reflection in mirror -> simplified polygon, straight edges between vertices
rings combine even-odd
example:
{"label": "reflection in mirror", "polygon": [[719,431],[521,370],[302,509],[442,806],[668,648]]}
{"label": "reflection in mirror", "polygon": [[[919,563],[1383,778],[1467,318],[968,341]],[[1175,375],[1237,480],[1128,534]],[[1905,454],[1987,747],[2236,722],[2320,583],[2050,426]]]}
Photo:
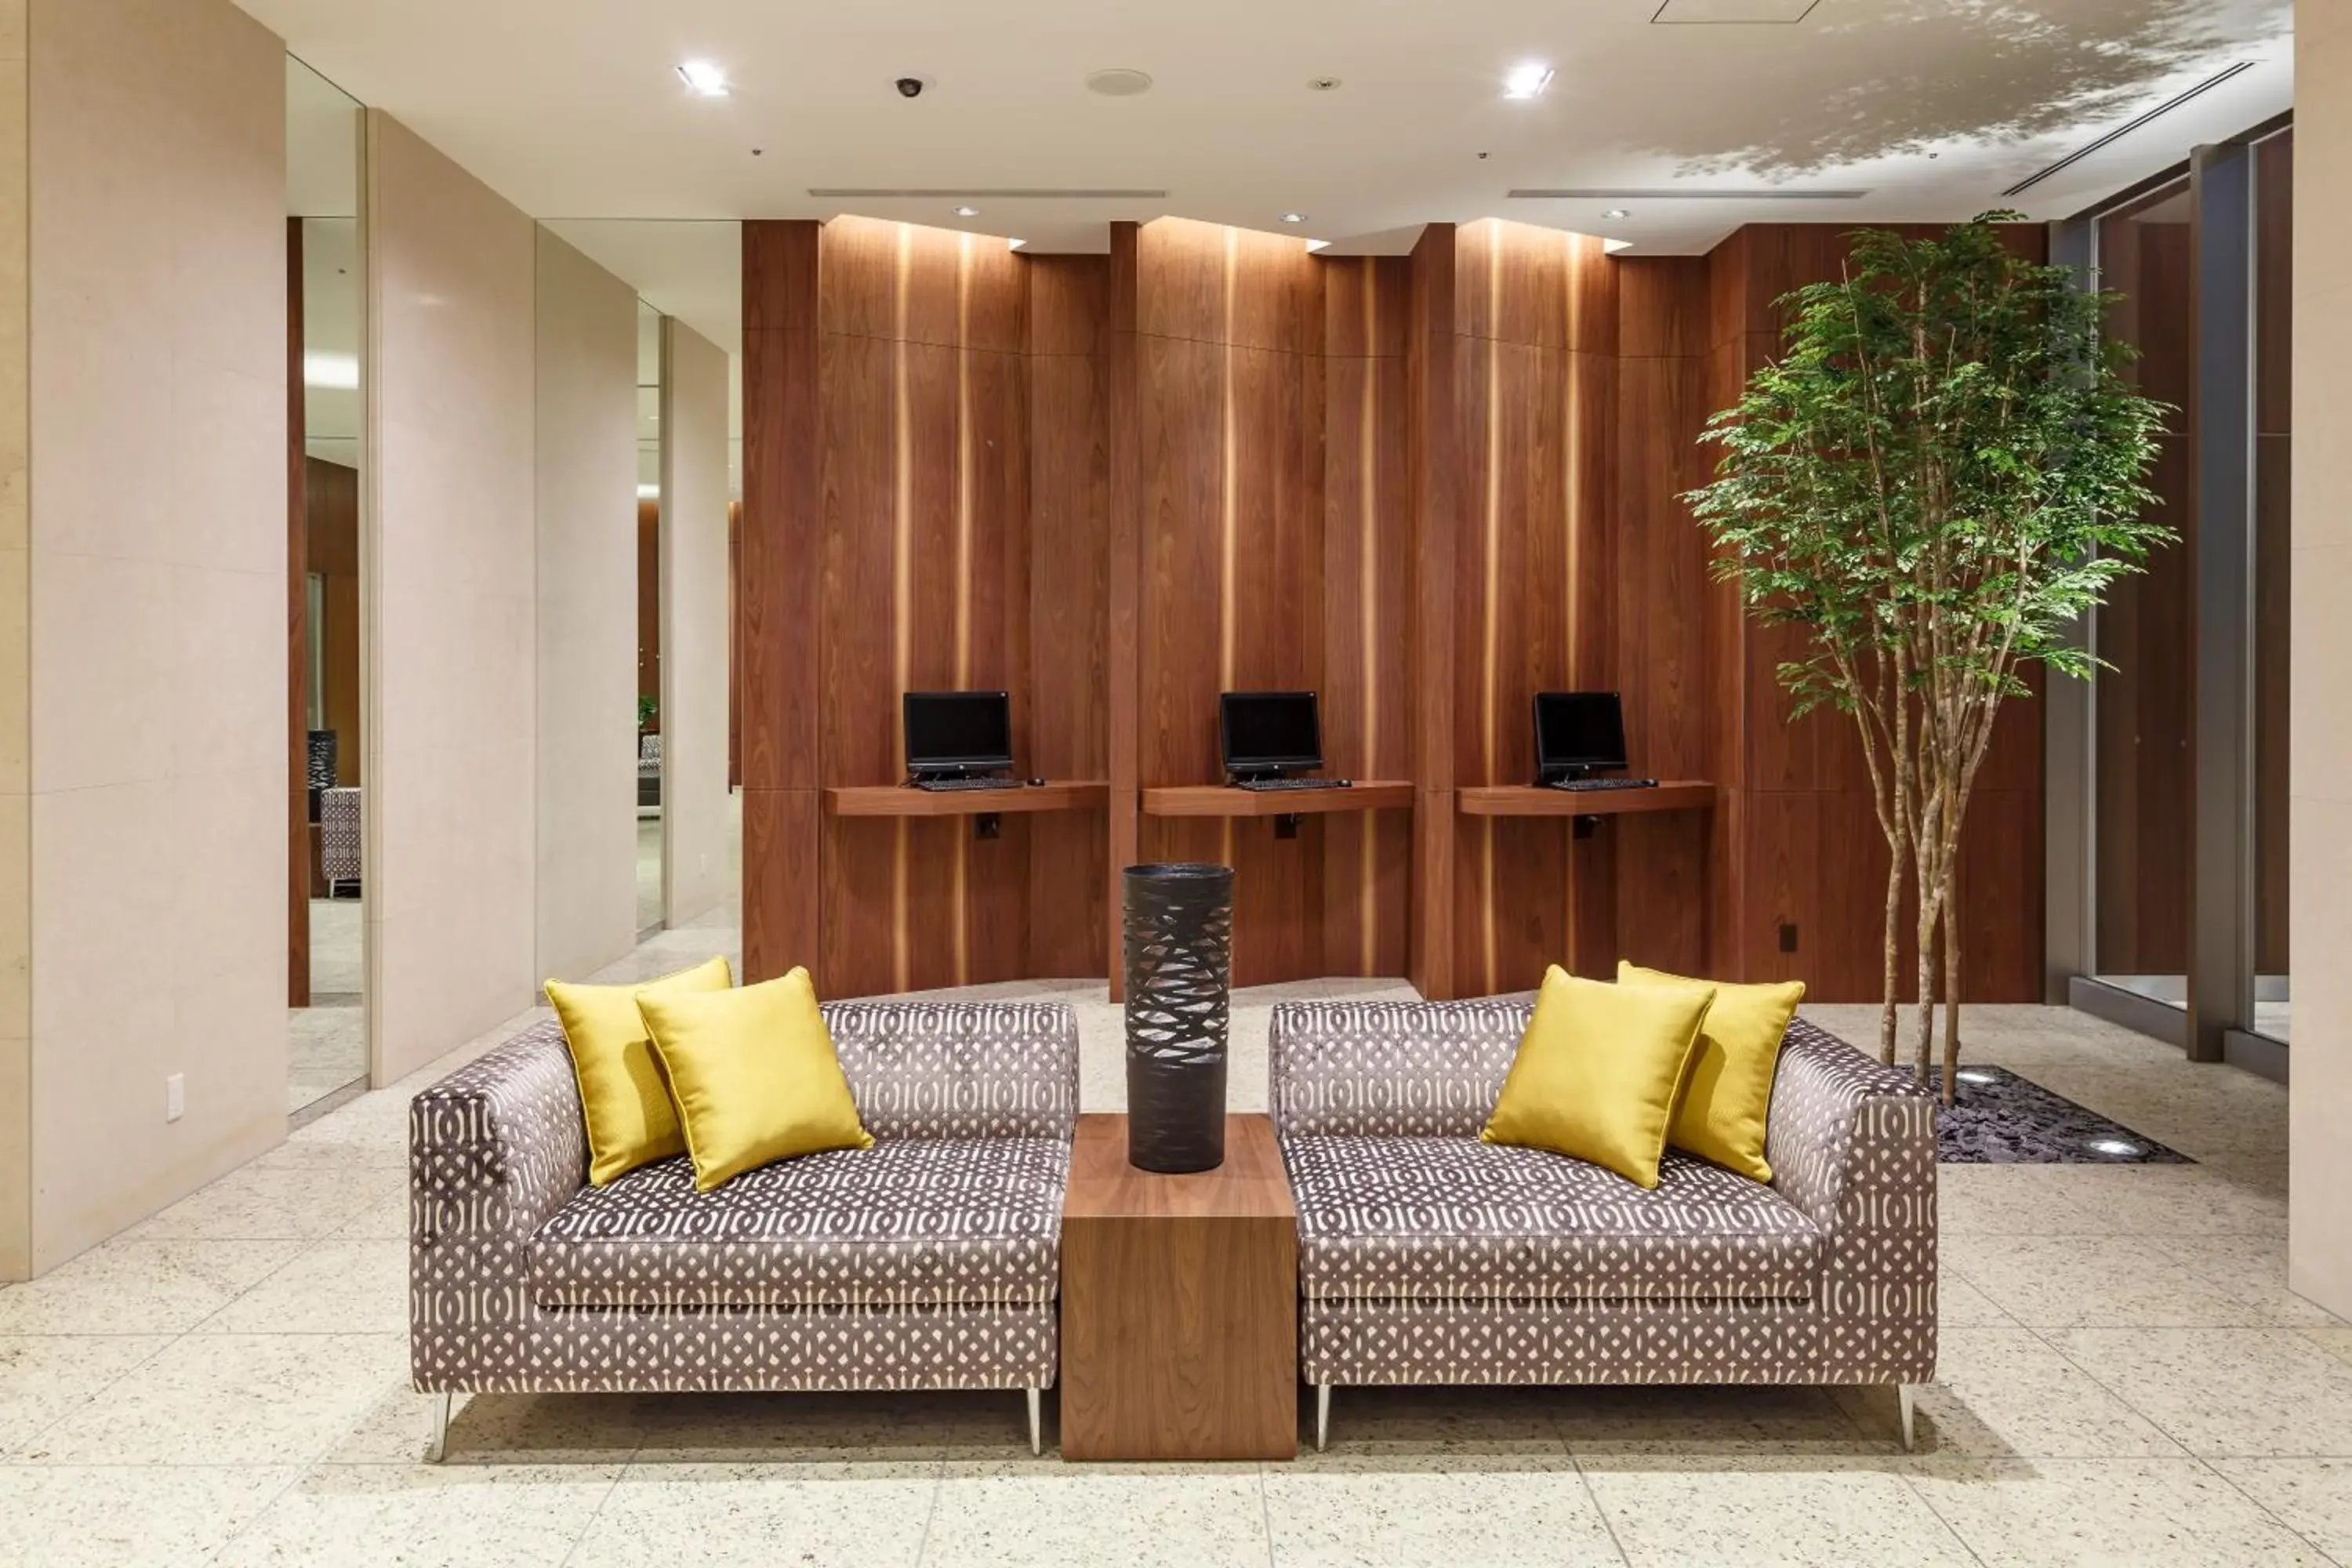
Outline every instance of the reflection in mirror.
{"label": "reflection in mirror", "polygon": [[659,538],[661,451],[660,413],[661,396],[660,313],[641,300],[638,316],[637,431],[638,438],[637,629],[637,928],[641,939],[661,929],[666,921],[664,865],[665,837],[662,823],[660,563]]}
{"label": "reflection in mirror", "polygon": [[365,871],[361,862],[364,752],[360,675],[360,488],[363,276],[359,237],[360,104],[291,56],[288,57],[289,444],[289,595],[292,787],[289,791],[289,1112],[299,1118],[318,1114],[364,1086],[367,1056],[362,994]]}

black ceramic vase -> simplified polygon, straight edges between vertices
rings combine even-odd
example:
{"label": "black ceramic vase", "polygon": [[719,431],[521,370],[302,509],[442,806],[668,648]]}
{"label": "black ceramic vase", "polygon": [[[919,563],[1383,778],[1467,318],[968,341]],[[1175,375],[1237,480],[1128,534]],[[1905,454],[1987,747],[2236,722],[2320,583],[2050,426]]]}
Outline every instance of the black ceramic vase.
{"label": "black ceramic vase", "polygon": [[1213,1170],[1223,1159],[1230,992],[1233,869],[1204,862],[1130,866],[1124,873],[1125,1009],[1129,1163],[1139,1169],[1171,1173]]}

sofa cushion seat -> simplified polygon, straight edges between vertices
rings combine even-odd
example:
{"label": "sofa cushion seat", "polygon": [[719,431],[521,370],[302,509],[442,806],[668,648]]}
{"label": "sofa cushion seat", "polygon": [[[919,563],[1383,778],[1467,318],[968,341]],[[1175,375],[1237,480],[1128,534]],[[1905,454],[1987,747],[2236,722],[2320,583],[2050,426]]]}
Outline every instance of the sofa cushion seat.
{"label": "sofa cushion seat", "polygon": [[1300,1291],[1310,1300],[1620,1300],[1808,1299],[1822,1259],[1822,1237],[1810,1216],[1766,1185],[1675,1151],[1665,1155],[1657,1187],[1649,1190],[1599,1166],[1540,1150],[1489,1144],[1466,1137],[1305,1135],[1282,1140],[1298,1215]]}
{"label": "sofa cushion seat", "polygon": [[685,1156],[666,1159],[576,1194],[540,1227],[530,1241],[529,1269],[534,1298],[544,1308],[746,1308],[1051,1303],[1056,1293],[1060,1215],[1067,1179],[1068,1144],[1053,1139],[881,1139],[871,1149],[827,1151],[755,1168],[705,1194],[695,1192],[693,1167]]}

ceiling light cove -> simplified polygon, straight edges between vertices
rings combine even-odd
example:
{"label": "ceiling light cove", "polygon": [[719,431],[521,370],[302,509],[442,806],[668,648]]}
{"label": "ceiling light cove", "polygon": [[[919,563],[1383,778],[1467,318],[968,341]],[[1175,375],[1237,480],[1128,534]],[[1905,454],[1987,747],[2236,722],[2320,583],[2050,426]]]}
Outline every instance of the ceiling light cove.
{"label": "ceiling light cove", "polygon": [[729,96],[730,88],[725,72],[714,63],[702,60],[690,60],[678,64],[676,68],[678,77],[691,91],[700,96],[713,98]]}
{"label": "ceiling light cove", "polygon": [[1531,62],[1514,67],[1505,75],[1503,97],[1513,100],[1530,100],[1540,96],[1553,80],[1555,73],[1553,68],[1546,64]]}

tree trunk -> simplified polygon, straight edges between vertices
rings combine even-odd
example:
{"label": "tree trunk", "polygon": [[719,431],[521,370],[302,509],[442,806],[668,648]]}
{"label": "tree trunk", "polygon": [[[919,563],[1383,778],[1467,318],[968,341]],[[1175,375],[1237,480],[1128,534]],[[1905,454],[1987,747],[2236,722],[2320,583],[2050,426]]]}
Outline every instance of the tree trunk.
{"label": "tree trunk", "polygon": [[[1948,869],[1946,892],[1938,900],[1944,910],[1943,926],[1946,1014],[1943,1060],[1942,1099],[1947,1107],[1955,1103],[1960,1045],[1959,1034],[1961,939],[1956,902],[1956,876]],[[1952,865],[1957,857],[1948,857],[1947,865]]]}
{"label": "tree trunk", "polygon": [[1902,844],[1890,842],[1890,863],[1883,931],[1883,1001],[1880,1026],[1881,1063],[1891,1067],[1895,1063],[1898,1031],[1899,924],[1906,858]]}
{"label": "tree trunk", "polygon": [[1920,910],[1917,927],[1917,1000],[1915,1077],[1923,1086],[1927,1080],[1934,1046],[1936,980],[1935,958],[1938,912],[1930,898],[1926,876],[1921,877]]}

